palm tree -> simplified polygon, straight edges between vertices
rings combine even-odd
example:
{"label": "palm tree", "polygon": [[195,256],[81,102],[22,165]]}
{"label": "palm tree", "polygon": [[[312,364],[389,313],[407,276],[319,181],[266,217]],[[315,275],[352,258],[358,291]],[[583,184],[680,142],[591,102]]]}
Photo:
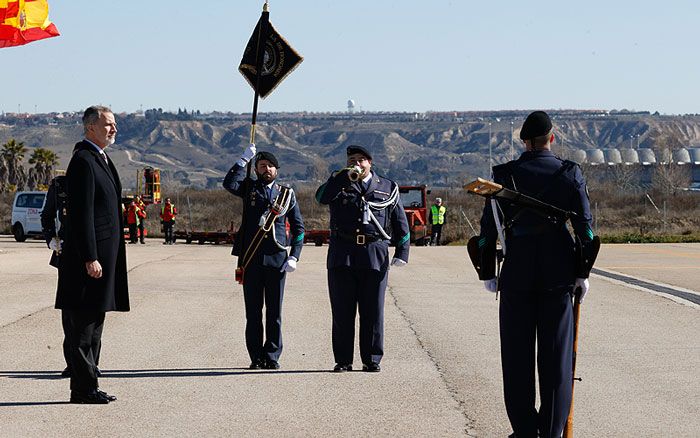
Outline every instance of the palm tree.
{"label": "palm tree", "polygon": [[58,165],[59,162],[57,154],[50,150],[43,148],[38,148],[33,151],[28,163],[34,165],[33,172],[34,182],[34,186],[40,185],[44,186],[48,186],[52,176],[54,167]]}
{"label": "palm tree", "polygon": [[9,186],[8,175],[8,169],[4,158],[1,154],[0,157],[0,193],[4,192],[8,187]]}
{"label": "palm tree", "polygon": [[13,138],[4,143],[0,154],[4,159],[6,163],[8,175],[8,183],[15,186],[17,190],[23,190],[26,180],[24,169],[21,163],[27,150],[23,142],[18,142]]}

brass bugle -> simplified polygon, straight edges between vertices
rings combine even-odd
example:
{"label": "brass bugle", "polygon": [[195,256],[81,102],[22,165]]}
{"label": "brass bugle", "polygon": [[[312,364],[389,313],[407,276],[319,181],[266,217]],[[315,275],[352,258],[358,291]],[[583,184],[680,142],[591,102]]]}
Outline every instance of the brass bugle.
{"label": "brass bugle", "polygon": [[348,177],[350,181],[355,182],[359,180],[362,173],[362,169],[358,166],[353,166],[348,168]]}

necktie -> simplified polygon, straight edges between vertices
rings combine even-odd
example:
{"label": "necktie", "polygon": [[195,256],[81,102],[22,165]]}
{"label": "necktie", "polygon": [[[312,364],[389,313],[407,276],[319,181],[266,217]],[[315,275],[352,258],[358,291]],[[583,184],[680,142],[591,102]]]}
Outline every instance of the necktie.
{"label": "necktie", "polygon": [[271,187],[267,186],[265,187],[267,198],[270,202],[271,204],[272,202],[272,192]]}
{"label": "necktie", "polygon": [[100,154],[103,159],[107,165],[108,164],[109,164],[106,154],[106,153],[103,152],[105,151],[100,151]]}

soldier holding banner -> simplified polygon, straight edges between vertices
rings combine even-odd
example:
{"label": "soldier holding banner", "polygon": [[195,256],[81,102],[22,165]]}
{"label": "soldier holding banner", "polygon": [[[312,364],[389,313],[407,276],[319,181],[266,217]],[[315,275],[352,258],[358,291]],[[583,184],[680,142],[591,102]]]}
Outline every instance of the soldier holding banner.
{"label": "soldier holding banner", "polygon": [[[269,152],[256,152],[255,144],[251,144],[228,172],[223,183],[224,188],[244,202],[241,228],[236,235],[233,252],[240,260],[237,276],[243,287],[246,316],[246,326],[245,333],[247,349],[251,360],[250,369],[280,369],[279,358],[282,352],[281,312],[286,274],[295,271],[304,241],[304,226],[300,210],[293,189],[276,182],[279,165],[275,156]],[[246,176],[246,166],[254,158],[256,180]],[[265,329],[263,334],[262,310],[265,305]],[[289,236],[285,229],[289,222]],[[291,245],[291,252],[286,251]]]}

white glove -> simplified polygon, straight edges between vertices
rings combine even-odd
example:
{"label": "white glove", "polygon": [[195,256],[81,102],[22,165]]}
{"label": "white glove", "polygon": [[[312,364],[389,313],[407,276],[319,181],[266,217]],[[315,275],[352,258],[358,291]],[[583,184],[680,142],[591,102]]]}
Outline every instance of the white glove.
{"label": "white glove", "polygon": [[245,166],[256,154],[256,148],[255,144],[251,143],[248,148],[245,149],[245,150],[238,161],[238,165]]}
{"label": "white glove", "polygon": [[62,248],[62,240],[59,239],[55,237],[49,242],[49,249],[54,250],[52,251],[60,252]]}
{"label": "white glove", "polygon": [[296,269],[297,260],[295,256],[290,256],[285,262],[282,267],[281,266],[280,272],[286,272],[290,273],[295,271]]}
{"label": "white glove", "polygon": [[585,296],[589,290],[589,280],[587,279],[582,278],[578,278],[575,280],[574,291],[576,294],[576,290],[580,288],[581,290],[579,298],[579,302],[583,302]]}
{"label": "white glove", "polygon": [[407,263],[407,262],[399,258],[394,257],[391,262],[391,266],[402,267],[408,264]]}
{"label": "white glove", "polygon": [[489,292],[496,293],[497,291],[497,278],[493,278],[493,279],[483,281],[484,285],[484,288]]}

